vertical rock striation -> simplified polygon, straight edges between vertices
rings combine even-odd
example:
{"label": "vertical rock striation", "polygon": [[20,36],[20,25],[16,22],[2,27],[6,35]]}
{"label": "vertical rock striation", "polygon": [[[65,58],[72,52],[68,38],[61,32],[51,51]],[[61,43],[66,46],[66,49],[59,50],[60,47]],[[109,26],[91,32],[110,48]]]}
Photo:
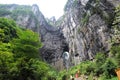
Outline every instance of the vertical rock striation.
{"label": "vertical rock striation", "polygon": [[40,55],[42,56],[43,60],[49,63],[59,70],[63,69],[63,65],[62,54],[64,51],[68,51],[70,54],[70,62],[71,66],[74,65],[76,65],[82,61],[86,60],[90,60],[94,59],[94,56],[99,52],[103,52],[108,53],[111,45],[110,46],[109,41],[111,38],[112,29],[111,27],[113,22],[115,11],[114,12],[116,5],[117,7],[120,3],[120,0],[68,0],[68,1],[65,6],[64,11],[64,15],[61,17],[56,21],[54,17],[50,19],[45,19],[43,15],[40,11],[37,5],[30,6],[22,5],[18,5],[14,4],[10,5],[0,5],[0,17],[5,17],[14,19],[18,25],[22,26],[20,27],[31,29],[39,34],[40,34],[40,38],[43,43],[43,47],[40,50]]}
{"label": "vertical rock striation", "polygon": [[[8,5],[2,5],[1,3],[0,7],[1,11],[0,9],[0,17],[2,17],[11,18],[15,20],[18,25],[24,28],[33,30],[33,31],[37,32],[40,36],[41,41],[43,42],[43,46],[40,50],[40,55],[42,56],[43,60],[53,65],[54,67],[57,63],[58,64],[57,67],[58,69],[59,65],[63,65],[58,63],[62,63],[62,60],[60,59],[63,52],[67,50],[65,49],[68,49],[68,45],[63,35],[57,27],[54,27],[47,23],[47,22],[43,15],[40,11],[37,5],[30,6],[24,5],[18,5],[14,4]],[[61,70],[63,67],[64,66],[61,66]]]}
{"label": "vertical rock striation", "polygon": [[99,52],[109,52],[110,46],[109,41],[111,38],[111,28],[114,17],[114,10],[115,6],[117,6],[120,2],[119,0],[113,1],[115,0],[68,0],[68,3],[67,1],[64,11],[65,9],[65,14],[57,21],[60,22],[58,26],[59,26],[64,35],[66,39],[69,44],[69,51],[71,55],[71,65],[74,65],[76,58],[80,57],[79,58],[78,62],[85,60],[90,60],[94,59],[94,55]]}

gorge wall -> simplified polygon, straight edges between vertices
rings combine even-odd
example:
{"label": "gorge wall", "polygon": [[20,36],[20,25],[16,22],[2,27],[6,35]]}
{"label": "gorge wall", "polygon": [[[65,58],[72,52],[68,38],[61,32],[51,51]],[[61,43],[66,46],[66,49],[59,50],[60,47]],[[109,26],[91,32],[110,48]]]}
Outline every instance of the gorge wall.
{"label": "gorge wall", "polygon": [[[58,25],[60,28],[66,39],[69,44],[69,52],[71,56],[71,62],[74,62],[70,64],[73,65],[75,65],[76,59],[77,57],[77,63],[84,60],[90,60],[94,59],[94,56],[99,52],[103,52],[108,53],[110,48],[110,44],[109,42],[111,38],[112,29],[111,29],[114,17],[114,12],[115,8],[120,2],[119,0],[83,0],[68,0],[67,4],[66,5],[64,11],[65,9],[65,14],[58,20],[60,23]],[[60,22],[61,21],[63,22]]]}
{"label": "gorge wall", "polygon": [[[57,61],[60,62],[58,61],[62,59],[60,59],[63,52],[67,50],[66,49],[68,50],[68,45],[66,41],[64,36],[63,35],[57,27],[54,27],[47,23],[47,22],[43,15],[40,11],[37,5],[30,6],[24,5],[15,5],[17,4],[3,5],[1,3],[0,8],[0,17],[2,17],[11,18],[15,20],[17,24],[23,28],[28,29],[30,29],[36,32],[40,35],[40,40],[42,41],[43,45],[43,46],[40,50],[40,56],[42,56],[42,59],[50,64],[52,64],[52,65],[56,67],[57,66],[55,66]],[[61,69],[62,67],[62,61],[61,63]],[[59,63],[58,67],[60,65]]]}
{"label": "gorge wall", "polygon": [[42,56],[43,60],[49,63],[59,70],[63,69],[63,63],[62,54],[64,51],[68,51],[70,54],[70,66],[76,65],[82,61],[86,60],[90,60],[94,59],[94,56],[99,52],[103,52],[108,53],[110,48],[111,44],[109,44],[109,40],[111,39],[112,30],[113,31],[111,27],[113,22],[115,11],[114,11],[116,6],[120,4],[120,0],[68,0],[68,1],[65,6],[64,11],[64,15],[60,17],[57,21],[46,20],[43,15],[40,11],[37,5],[30,6],[22,5],[18,5],[14,4],[10,5],[0,5],[0,17],[2,17],[11,18],[15,20],[17,24],[24,28],[26,28],[31,29],[39,34],[40,34],[40,39],[43,43],[43,47],[40,50],[40,55]]}

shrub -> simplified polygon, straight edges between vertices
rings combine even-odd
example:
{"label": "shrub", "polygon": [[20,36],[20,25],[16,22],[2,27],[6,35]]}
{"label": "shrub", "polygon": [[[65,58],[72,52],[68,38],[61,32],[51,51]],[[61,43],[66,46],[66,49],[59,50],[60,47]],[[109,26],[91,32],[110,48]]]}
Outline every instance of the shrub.
{"label": "shrub", "polygon": [[116,67],[116,64],[113,59],[109,58],[108,57],[106,61],[102,66],[103,75],[104,75],[106,79],[109,79],[116,75],[115,71]]}

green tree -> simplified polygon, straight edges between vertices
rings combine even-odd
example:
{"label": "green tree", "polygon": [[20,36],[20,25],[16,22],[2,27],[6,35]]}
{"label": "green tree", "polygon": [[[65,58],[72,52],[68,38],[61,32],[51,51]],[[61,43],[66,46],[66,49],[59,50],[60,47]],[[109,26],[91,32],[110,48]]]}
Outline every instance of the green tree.
{"label": "green tree", "polygon": [[39,53],[39,49],[42,45],[41,41],[39,39],[39,35],[36,33],[30,30],[22,29],[16,26],[15,22],[12,20],[11,20],[4,18],[0,18],[0,80],[46,80],[53,75],[48,74],[52,71],[49,65],[44,62],[40,60]]}
{"label": "green tree", "polygon": [[20,55],[25,56],[26,56],[30,58],[34,58],[33,57],[35,58],[39,56],[39,49],[42,45],[42,44],[39,39],[39,35],[38,37],[37,33],[35,33],[30,30],[24,30],[18,29],[17,33],[19,38],[16,38],[11,41],[11,45],[12,43],[13,45],[12,44],[13,52],[19,55],[16,56],[22,56]]}
{"label": "green tree", "polygon": [[102,71],[103,71],[102,75],[104,75],[106,79],[109,79],[116,75],[115,72],[116,64],[113,59],[109,58],[108,57],[106,61],[102,66]]}
{"label": "green tree", "polygon": [[112,46],[110,51],[111,51],[112,56],[115,60],[117,64],[117,67],[120,67],[120,5],[118,5],[115,10],[115,17],[113,22],[113,26],[112,27],[114,31],[112,38],[111,42],[112,40]]}
{"label": "green tree", "polygon": [[0,51],[0,80],[13,80],[19,72],[17,66],[16,65],[16,61],[14,61],[14,58],[12,53],[7,51]]}
{"label": "green tree", "polygon": [[8,42],[13,38],[17,37],[16,30],[15,29],[16,25],[14,21],[13,20],[4,18],[0,18],[0,37],[1,39],[0,40],[3,42]]}

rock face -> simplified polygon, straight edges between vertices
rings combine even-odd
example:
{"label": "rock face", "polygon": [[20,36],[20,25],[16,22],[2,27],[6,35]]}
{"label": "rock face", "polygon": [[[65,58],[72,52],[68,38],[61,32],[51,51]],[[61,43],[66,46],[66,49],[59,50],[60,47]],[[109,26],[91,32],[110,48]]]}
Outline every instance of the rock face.
{"label": "rock face", "polygon": [[[0,10],[1,8],[0,13],[1,13],[0,16],[3,17],[11,18],[15,20],[18,25],[24,28],[31,29],[39,34],[40,34],[40,38],[43,43],[43,47],[40,50],[40,55],[42,56],[43,60],[53,65],[54,67],[56,63],[56,62],[61,63],[62,63],[60,57],[61,59],[61,56],[64,51],[68,51],[68,45],[63,35],[57,27],[54,27],[47,23],[47,22],[42,14],[39,9],[37,5],[29,6],[23,5],[19,5],[13,4],[11,5],[0,5]],[[58,66],[61,64],[56,65]]]}
{"label": "rock face", "polygon": [[67,44],[65,39],[63,35],[57,27],[54,27],[47,23],[44,17],[39,10],[40,9],[36,6],[33,6],[32,8],[35,15],[38,19],[39,24],[40,22],[39,26],[40,24],[40,29],[37,29],[41,36],[41,41],[43,42],[43,46],[40,51],[41,55],[42,55],[43,59],[49,63],[54,65],[55,63],[55,62],[59,61],[60,58],[66,47],[68,48],[68,44]]}
{"label": "rock face", "polygon": [[[111,38],[111,28],[114,17],[114,9],[120,2],[119,0],[83,0],[68,0],[68,1],[65,7],[65,13],[63,17],[62,17],[58,20],[60,23],[58,25],[63,33],[66,39],[69,44],[69,51],[71,56],[70,60],[74,63],[71,63],[71,65],[75,65],[76,61],[76,59],[78,59],[77,62],[79,63],[81,61],[90,59],[88,60],[90,60],[94,59],[94,55],[99,52],[109,52],[110,46],[109,41]],[[60,21],[62,21],[61,23]],[[78,58],[79,56],[79,60]]]}
{"label": "rock face", "polygon": [[103,52],[108,53],[110,48],[109,40],[111,39],[111,35],[112,29],[111,27],[113,22],[115,11],[114,12],[115,7],[119,5],[120,4],[120,0],[68,0],[68,1],[65,6],[64,10],[65,12],[63,16],[56,21],[54,17],[50,19],[45,19],[41,12],[40,13],[39,9],[37,5],[29,6],[21,5],[0,5],[0,16],[14,19],[18,25],[20,25],[22,27],[31,29],[39,34],[40,34],[40,38],[43,43],[43,47],[40,49],[40,53],[44,61],[45,60],[46,61],[57,68],[58,70],[63,69],[63,60],[61,56],[64,51],[68,51],[70,54],[70,66],[75,65],[85,60],[90,60],[94,59],[94,56],[99,52]]}

